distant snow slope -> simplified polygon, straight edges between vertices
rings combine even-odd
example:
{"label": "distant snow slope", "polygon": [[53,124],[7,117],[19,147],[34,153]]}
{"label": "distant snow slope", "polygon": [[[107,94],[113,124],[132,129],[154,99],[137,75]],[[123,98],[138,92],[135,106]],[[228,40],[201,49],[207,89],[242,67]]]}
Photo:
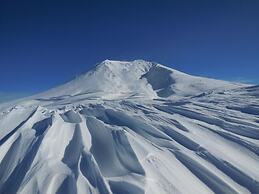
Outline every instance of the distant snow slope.
{"label": "distant snow slope", "polygon": [[90,71],[63,85],[40,94],[27,98],[0,105],[0,193],[6,194],[19,193],[49,193],[75,194],[100,193],[128,194],[181,193],[188,194],[217,193],[221,194],[240,193],[259,194],[259,86],[250,86],[188,75],[159,64],[139,60],[131,62],[112,61],[106,60]]}

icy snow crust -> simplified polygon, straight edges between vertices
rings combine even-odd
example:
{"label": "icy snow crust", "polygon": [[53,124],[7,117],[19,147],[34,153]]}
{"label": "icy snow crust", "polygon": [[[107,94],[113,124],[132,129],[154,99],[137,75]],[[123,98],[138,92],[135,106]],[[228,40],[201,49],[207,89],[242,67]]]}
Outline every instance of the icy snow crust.
{"label": "icy snow crust", "polygon": [[38,95],[9,103],[0,104],[0,193],[6,194],[19,193],[40,193],[81,194],[94,193],[99,194],[140,194],[144,193],[151,194],[157,193],[162,194],[175,193],[194,194],[211,193],[225,194],[238,193],[259,194],[259,87],[238,84],[188,75],[158,64],[140,60],[128,62],[106,60],[90,71],[63,85]]}

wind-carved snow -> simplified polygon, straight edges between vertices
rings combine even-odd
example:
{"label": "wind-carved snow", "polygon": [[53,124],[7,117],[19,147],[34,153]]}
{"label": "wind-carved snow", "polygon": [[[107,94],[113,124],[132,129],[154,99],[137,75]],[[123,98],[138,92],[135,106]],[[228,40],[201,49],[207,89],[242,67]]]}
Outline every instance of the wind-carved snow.
{"label": "wind-carved snow", "polygon": [[155,63],[139,60],[130,62],[112,61],[106,60],[88,72],[61,86],[31,97],[0,105],[0,193],[60,193],[64,194],[85,193],[115,194],[168,193],[217,193],[221,194],[238,193],[259,193],[259,86],[251,86],[192,76]]}

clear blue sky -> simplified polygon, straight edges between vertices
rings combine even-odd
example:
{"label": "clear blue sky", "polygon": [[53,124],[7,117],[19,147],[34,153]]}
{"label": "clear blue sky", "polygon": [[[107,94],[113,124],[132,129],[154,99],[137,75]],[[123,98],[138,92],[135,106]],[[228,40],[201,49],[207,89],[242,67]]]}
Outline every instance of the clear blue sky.
{"label": "clear blue sky", "polygon": [[230,80],[236,80],[259,83],[259,0],[156,0],[105,0],[101,1],[95,0],[22,0],[0,0],[0,92],[25,93],[32,93],[39,92],[60,84],[87,70],[97,63],[105,59],[123,60],[144,59],[159,62],[191,74]]}

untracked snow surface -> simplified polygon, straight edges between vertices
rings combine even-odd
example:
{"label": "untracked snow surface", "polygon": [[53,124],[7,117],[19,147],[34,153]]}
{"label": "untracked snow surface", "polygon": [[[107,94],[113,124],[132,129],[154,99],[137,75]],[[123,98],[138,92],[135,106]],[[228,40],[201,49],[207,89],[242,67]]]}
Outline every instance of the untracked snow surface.
{"label": "untracked snow surface", "polygon": [[207,194],[212,193],[225,194],[250,193],[259,194],[259,86],[251,86],[192,76],[155,63],[138,60],[130,62],[112,61],[106,60],[88,72],[63,85],[40,94],[27,98],[0,105],[0,194],[22,193],[27,194],[77,194],[145,194],[175,194],[179,193],[188,194]]}

